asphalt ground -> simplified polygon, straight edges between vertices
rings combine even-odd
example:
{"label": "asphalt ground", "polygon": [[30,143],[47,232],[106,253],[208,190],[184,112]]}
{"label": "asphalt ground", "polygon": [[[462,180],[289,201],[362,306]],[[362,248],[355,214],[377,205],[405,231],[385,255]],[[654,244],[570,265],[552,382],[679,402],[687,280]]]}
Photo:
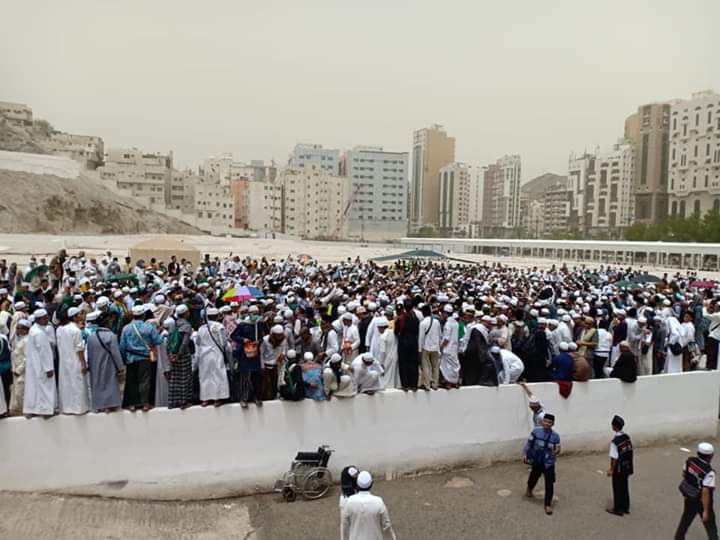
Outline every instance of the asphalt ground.
{"label": "asphalt ground", "polygon": [[[555,514],[547,517],[543,512],[542,479],[536,489],[536,498],[529,500],[524,495],[528,468],[519,461],[485,468],[462,470],[391,481],[377,481],[372,492],[385,498],[398,539],[493,539],[672,539],[682,508],[682,499],[677,488],[683,463],[698,441],[679,441],[673,444],[636,449],[635,475],[631,479],[631,515],[617,517],[604,512],[611,500],[610,480],[604,475],[609,461],[604,453],[560,457],[557,467]],[[199,502],[168,502],[132,501],[38,494],[0,493],[0,538],[7,540],[68,539],[198,539],[202,540],[231,539],[263,540],[334,539],[339,537],[338,486],[321,500],[286,503],[277,494]],[[699,539],[707,537],[697,520],[686,538]]]}

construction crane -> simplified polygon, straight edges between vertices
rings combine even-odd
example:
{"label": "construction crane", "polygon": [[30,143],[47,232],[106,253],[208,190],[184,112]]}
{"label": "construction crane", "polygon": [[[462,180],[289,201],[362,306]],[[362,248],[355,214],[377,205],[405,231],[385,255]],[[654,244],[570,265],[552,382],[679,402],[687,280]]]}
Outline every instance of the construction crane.
{"label": "construction crane", "polygon": [[347,221],[349,216],[350,210],[354,201],[362,186],[359,182],[355,188],[352,193],[348,202],[342,214],[341,215],[334,233],[330,238],[334,240],[339,240],[341,231],[343,227]]}

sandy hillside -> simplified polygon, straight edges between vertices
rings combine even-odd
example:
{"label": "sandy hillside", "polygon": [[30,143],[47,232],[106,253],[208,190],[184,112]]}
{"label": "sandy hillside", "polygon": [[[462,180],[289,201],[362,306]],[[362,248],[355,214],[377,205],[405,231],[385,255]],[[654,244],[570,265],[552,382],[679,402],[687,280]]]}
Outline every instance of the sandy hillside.
{"label": "sandy hillside", "polygon": [[10,233],[95,234],[134,234],[147,232],[183,234],[201,234],[198,230],[177,220],[151,212],[129,199],[119,197],[97,185],[81,179],[65,179],[50,175],[40,175],[4,170],[0,170],[0,192],[4,194],[0,201],[0,232]]}

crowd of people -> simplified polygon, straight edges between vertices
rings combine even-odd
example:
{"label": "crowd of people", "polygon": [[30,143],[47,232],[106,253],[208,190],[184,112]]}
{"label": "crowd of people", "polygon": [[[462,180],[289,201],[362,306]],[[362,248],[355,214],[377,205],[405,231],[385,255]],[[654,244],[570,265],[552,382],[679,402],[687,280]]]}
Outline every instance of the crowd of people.
{"label": "crowd of people", "polygon": [[637,376],[697,369],[717,369],[720,317],[714,281],[700,281],[693,272],[651,277],[634,268],[586,267],[515,268],[499,264],[458,264],[444,261],[408,260],[382,265],[358,259],[322,266],[309,257],[280,259],[205,256],[197,267],[184,260],[132,260],[107,254],[98,258],[62,251],[49,259],[32,257],[24,270],[0,260],[0,415],[46,416],[162,407],[181,408],[238,402],[244,407],[280,398],[288,401],[345,399],[390,389],[430,392],[470,385],[495,385],[556,380],[561,383],[607,377],[633,382]]}

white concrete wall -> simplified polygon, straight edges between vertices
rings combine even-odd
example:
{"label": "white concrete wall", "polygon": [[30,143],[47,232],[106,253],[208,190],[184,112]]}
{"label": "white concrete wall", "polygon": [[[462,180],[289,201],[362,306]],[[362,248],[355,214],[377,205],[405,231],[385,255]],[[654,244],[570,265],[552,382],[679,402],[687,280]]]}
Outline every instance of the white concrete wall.
{"label": "white concrete wall", "polygon": [[[124,497],[184,498],[217,497],[271,488],[274,480],[287,470],[294,453],[329,443],[336,451],[329,464],[334,472],[351,463],[384,476],[455,465],[519,459],[522,446],[532,425],[522,389],[515,385],[497,388],[470,387],[455,391],[406,393],[395,391],[327,403],[307,401],[300,403],[269,402],[261,409],[229,405],[218,409],[196,407],[184,411],[160,409],[146,413],[54,417],[50,420],[15,418],[0,421],[0,490],[53,490]],[[670,438],[715,436],[718,413],[719,372],[700,372],[640,378],[636,384],[624,384],[616,379],[576,383],[569,399],[560,398],[555,383],[534,385],[534,391],[557,417],[557,426],[565,451],[605,451],[611,433],[609,423],[613,414],[622,414],[637,445]]]}
{"label": "white concrete wall", "polygon": [[50,155],[18,152],[0,151],[0,169],[37,174],[45,174],[58,176],[64,178],[78,178],[80,174],[81,164],[74,160],[66,157]]}

